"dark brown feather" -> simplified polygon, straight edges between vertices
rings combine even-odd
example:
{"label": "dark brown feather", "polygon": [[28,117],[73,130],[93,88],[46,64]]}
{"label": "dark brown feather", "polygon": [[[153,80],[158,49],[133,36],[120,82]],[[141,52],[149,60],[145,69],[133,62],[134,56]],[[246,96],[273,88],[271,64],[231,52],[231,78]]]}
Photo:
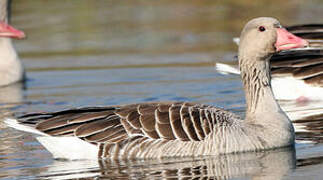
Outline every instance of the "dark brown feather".
{"label": "dark brown feather", "polygon": [[210,129],[208,121],[205,115],[205,113],[204,109],[200,109],[200,117],[202,128],[204,132],[205,136],[206,135],[210,133]]}
{"label": "dark brown feather", "polygon": [[210,129],[213,129],[213,124],[217,123],[215,122],[213,117],[212,116],[213,114],[209,111],[206,109],[204,109],[205,116],[207,120],[208,126]]}
{"label": "dark brown feather", "polygon": [[54,136],[70,136],[74,134],[74,130],[81,125],[79,124],[70,124],[72,125],[67,125],[62,127],[48,130],[45,130],[44,133]]}
{"label": "dark brown feather", "polygon": [[46,131],[51,129],[55,129],[66,125],[67,124],[69,119],[71,119],[76,118],[81,116],[81,114],[67,114],[63,115],[59,115],[45,120],[38,123],[37,122],[36,129],[42,131]]}
{"label": "dark brown feather", "polygon": [[128,116],[128,114],[134,111],[137,111],[138,104],[133,104],[129,105],[125,105],[121,107],[118,108],[120,109],[117,109],[115,113],[122,117],[124,117]]}
{"label": "dark brown feather", "polygon": [[133,127],[138,129],[142,127],[141,124],[140,119],[139,121],[140,115],[138,112],[139,111],[133,111],[131,112],[127,115],[126,119],[129,123],[129,124],[133,126]]}
{"label": "dark brown feather", "polygon": [[122,140],[127,138],[128,137],[127,132],[123,129],[121,130],[116,132],[111,134],[111,135],[102,139],[101,138],[99,142],[117,142],[122,141]]}
{"label": "dark brown feather", "polygon": [[167,112],[168,113],[169,112],[169,108],[170,108],[172,104],[159,104],[158,109],[160,112]]}
{"label": "dark brown feather", "polygon": [[166,139],[170,140],[174,140],[175,138],[175,136],[174,135],[170,124],[162,124],[157,122],[156,127],[158,131],[156,132],[158,132],[160,137]]}
{"label": "dark brown feather", "polygon": [[203,131],[200,119],[200,114],[198,109],[196,108],[190,108],[189,113],[190,111],[190,116],[192,120],[192,122],[194,126],[196,133],[199,139],[199,140],[203,140],[205,137],[204,131]]}
{"label": "dark brown feather", "polygon": [[145,134],[149,137],[153,139],[159,139],[160,137],[156,131],[154,130],[152,131],[144,131]]}
{"label": "dark brown feather", "polygon": [[162,113],[159,109],[159,108],[155,110],[155,116],[158,123],[164,124],[168,124],[170,123],[169,116],[169,112],[168,110],[165,112],[162,111]]}
{"label": "dark brown feather", "polygon": [[147,113],[143,114],[141,114],[139,119],[143,129],[146,131],[154,131],[155,129],[156,120],[155,119],[155,115],[154,111],[147,111]]}
{"label": "dark brown feather", "polygon": [[130,125],[130,123],[125,119],[121,119],[120,121],[127,133],[128,134],[130,135],[135,134],[143,134],[141,130],[139,129],[137,129]]}
{"label": "dark brown feather", "polygon": [[68,123],[81,123],[90,121],[98,119],[101,119],[109,116],[113,114],[113,112],[109,111],[105,112],[106,111],[102,112],[98,112],[90,113],[83,114],[83,115],[76,118],[75,118],[68,120]]}
{"label": "dark brown feather", "polygon": [[142,104],[138,105],[138,111],[140,115],[153,114],[155,110],[157,107],[155,103],[149,103],[147,104]]}
{"label": "dark brown feather", "polygon": [[92,134],[88,136],[84,137],[85,140],[91,142],[101,142],[103,138],[104,139],[106,138],[113,137],[111,136],[120,131],[121,131],[125,132],[123,126],[121,125],[117,125],[119,126],[116,126],[104,129],[103,131],[99,131],[99,132]]}
{"label": "dark brown feather", "polygon": [[105,119],[101,119],[84,124],[76,129],[75,132],[75,136],[82,137],[89,136],[93,134],[95,134],[108,128],[111,128],[115,126],[120,124],[120,117],[116,115],[114,115]]}
{"label": "dark brown feather", "polygon": [[180,113],[181,106],[177,105],[177,106],[175,105],[170,108],[170,121],[174,135],[178,138],[183,141],[188,141],[189,139],[187,135],[183,129],[181,120]]}
{"label": "dark brown feather", "polygon": [[188,109],[188,107],[186,106],[182,106],[182,107],[180,111],[181,119],[183,127],[184,130],[190,139],[190,140],[194,140],[195,141],[199,140],[196,133],[192,122],[190,116]]}

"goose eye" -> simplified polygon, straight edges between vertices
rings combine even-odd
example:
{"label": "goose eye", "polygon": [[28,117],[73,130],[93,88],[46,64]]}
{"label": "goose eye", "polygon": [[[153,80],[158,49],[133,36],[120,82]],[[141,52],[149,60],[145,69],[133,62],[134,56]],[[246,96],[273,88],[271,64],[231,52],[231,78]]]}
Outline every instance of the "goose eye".
{"label": "goose eye", "polygon": [[260,32],[264,32],[266,30],[264,26],[261,26],[258,28]]}

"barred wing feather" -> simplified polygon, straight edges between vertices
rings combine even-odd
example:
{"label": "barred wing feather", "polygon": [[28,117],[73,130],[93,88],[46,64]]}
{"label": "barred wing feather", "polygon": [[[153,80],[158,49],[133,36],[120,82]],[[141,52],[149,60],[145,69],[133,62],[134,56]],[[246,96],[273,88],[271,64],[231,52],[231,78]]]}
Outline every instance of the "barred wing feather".
{"label": "barred wing feather", "polygon": [[19,123],[31,126],[44,133],[53,136],[74,136],[93,144],[108,143],[114,143],[123,141],[133,137],[139,136],[151,139],[173,140],[190,141],[201,141],[218,125],[226,125],[231,124],[234,119],[240,119],[231,113],[222,109],[204,105],[180,102],[182,103],[164,102],[166,103],[149,103],[135,104],[120,106],[93,108],[85,108],[75,109],[51,113],[43,113],[29,114],[19,117]]}

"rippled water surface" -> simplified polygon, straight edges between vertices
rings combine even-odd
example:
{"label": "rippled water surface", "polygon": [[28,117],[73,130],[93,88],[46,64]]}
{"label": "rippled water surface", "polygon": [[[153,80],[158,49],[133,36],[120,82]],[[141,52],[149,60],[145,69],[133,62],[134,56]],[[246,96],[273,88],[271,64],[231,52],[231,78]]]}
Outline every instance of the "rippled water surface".
{"label": "rippled water surface", "polygon": [[[282,23],[288,25],[300,23],[322,23],[323,2],[318,0],[301,1],[297,0],[275,1],[237,1],[233,0],[223,1],[206,0],[198,1],[191,0],[139,1],[126,0],[120,1],[98,0],[94,1],[88,0],[69,1],[59,0],[52,1],[36,0],[14,0],[12,6],[12,24],[26,32],[28,39],[14,42],[20,56],[26,67],[28,80],[24,87],[18,84],[0,89],[0,108],[2,118],[15,113],[37,111],[54,111],[73,107],[120,104],[151,101],[167,101],[171,100],[200,102],[224,107],[243,115],[245,104],[239,76],[224,76],[214,71],[213,62],[231,60],[237,49],[232,42],[232,37],[238,36],[241,29],[248,19],[259,16],[273,16],[279,18]],[[36,141],[35,137],[6,127],[1,120],[0,124],[0,178],[9,179],[51,179],[85,177],[115,179],[130,178],[134,179],[145,178],[198,178],[231,179],[322,179],[323,161],[323,153],[322,134],[323,120],[318,117],[309,117],[299,121],[296,149],[289,149],[215,157],[207,157],[191,159],[174,159],[139,161],[63,161],[53,160],[50,154]],[[281,102],[290,113],[296,108],[311,109],[312,104],[297,105],[292,102]],[[315,108],[323,106],[318,103]]]}

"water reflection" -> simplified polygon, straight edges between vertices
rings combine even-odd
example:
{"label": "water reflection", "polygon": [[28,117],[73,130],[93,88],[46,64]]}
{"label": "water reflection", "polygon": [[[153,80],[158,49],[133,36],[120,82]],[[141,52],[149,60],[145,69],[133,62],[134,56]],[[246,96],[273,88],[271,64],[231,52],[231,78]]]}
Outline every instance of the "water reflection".
{"label": "water reflection", "polygon": [[50,167],[48,168],[49,174],[40,175],[41,178],[49,178],[53,179],[58,178],[77,178],[77,176],[86,177],[93,176],[105,179],[123,178],[132,179],[139,179],[143,178],[148,179],[190,179],[194,178],[203,179],[228,179],[241,178],[265,180],[276,180],[281,179],[295,168],[296,162],[294,148],[287,148],[283,149],[253,153],[244,153],[218,156],[220,157],[189,158],[154,160],[120,161],[114,161],[104,160],[97,162],[100,167],[96,169],[92,166],[96,166],[94,162],[83,162],[79,163],[71,162],[64,163],[64,167],[60,165],[61,162],[57,161]]}
{"label": "water reflection", "polygon": [[[16,109],[19,105],[27,103],[24,100],[24,88],[25,88],[23,83],[17,83],[1,87],[0,90],[0,117],[2,120],[5,116],[6,117],[13,115],[15,113],[14,111],[15,107]],[[2,128],[6,127],[1,121],[0,124],[0,132]]]}
{"label": "water reflection", "polygon": [[7,108],[11,108],[23,102],[24,98],[23,96],[24,84],[22,83],[16,83],[11,85],[5,86],[0,88],[0,109]]}

